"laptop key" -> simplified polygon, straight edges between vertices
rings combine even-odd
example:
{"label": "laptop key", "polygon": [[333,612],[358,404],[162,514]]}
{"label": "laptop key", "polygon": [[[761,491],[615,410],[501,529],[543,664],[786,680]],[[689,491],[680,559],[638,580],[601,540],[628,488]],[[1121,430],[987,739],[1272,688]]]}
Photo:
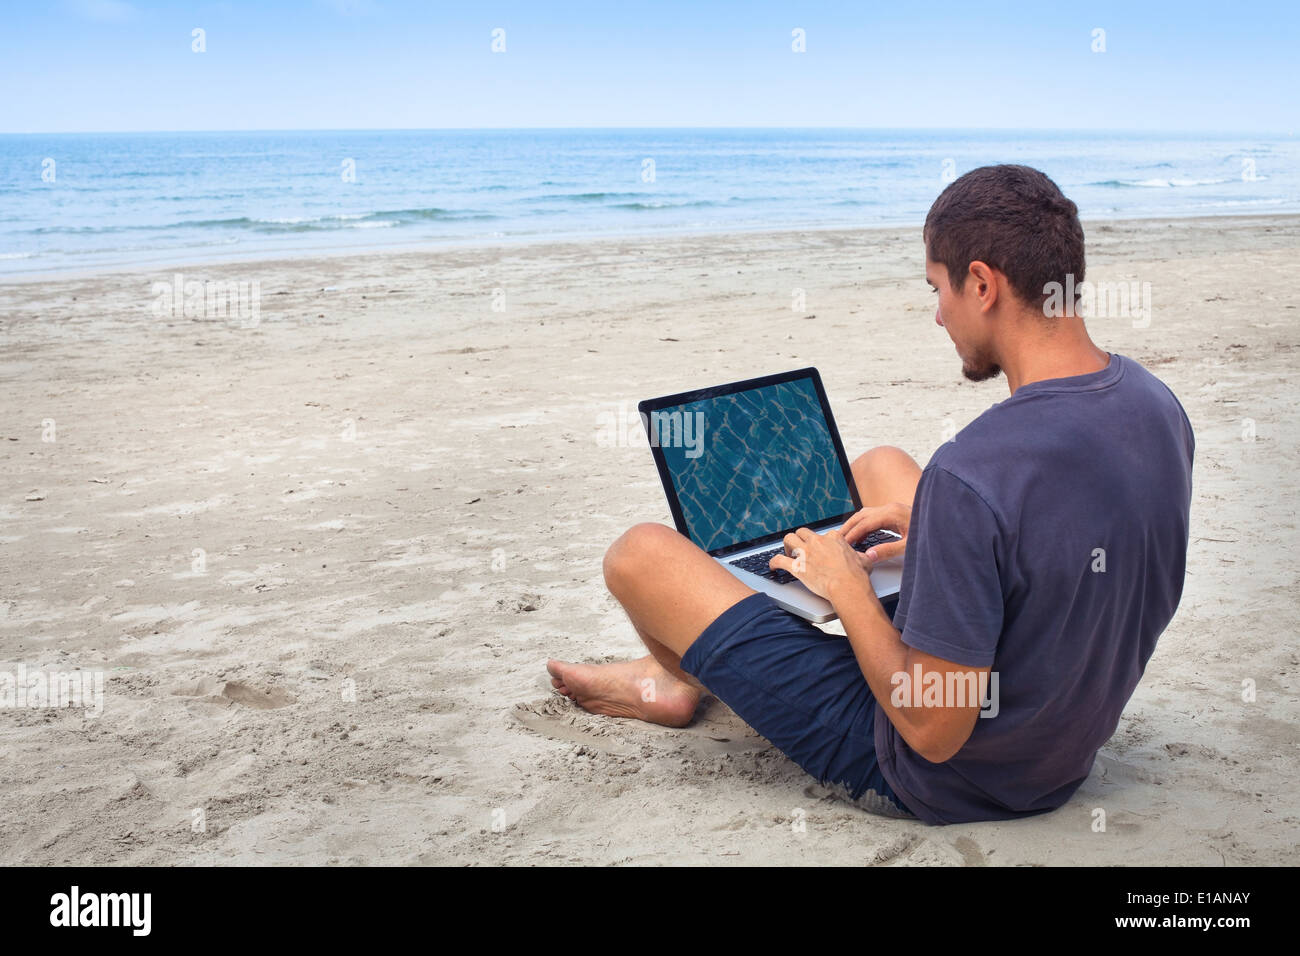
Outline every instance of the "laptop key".
{"label": "laptop key", "polygon": [[[771,558],[778,554],[784,553],[784,547],[779,547],[731,561],[731,565],[781,584],[789,583],[798,579],[784,569],[773,569],[769,567]],[[897,540],[893,534],[883,531],[874,531],[852,547],[860,553],[875,545]]]}
{"label": "laptop key", "polygon": [[853,545],[854,549],[860,552],[864,552],[871,547],[876,545],[898,540],[894,535],[883,531],[876,531],[871,533],[859,542]]}

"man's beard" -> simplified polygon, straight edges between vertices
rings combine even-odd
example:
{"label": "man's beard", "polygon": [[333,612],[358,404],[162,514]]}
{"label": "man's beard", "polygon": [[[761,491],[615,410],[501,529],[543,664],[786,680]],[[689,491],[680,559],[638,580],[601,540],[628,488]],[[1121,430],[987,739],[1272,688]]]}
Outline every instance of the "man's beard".
{"label": "man's beard", "polygon": [[988,380],[1001,374],[1002,370],[987,351],[980,351],[970,363],[963,362],[962,374],[965,378],[974,382],[980,382]]}

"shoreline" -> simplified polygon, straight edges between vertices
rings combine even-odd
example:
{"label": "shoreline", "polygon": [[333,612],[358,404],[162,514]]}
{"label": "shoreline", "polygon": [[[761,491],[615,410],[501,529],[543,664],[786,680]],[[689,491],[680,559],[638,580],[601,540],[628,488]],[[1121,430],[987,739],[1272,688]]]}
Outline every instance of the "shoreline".
{"label": "shoreline", "polygon": [[[326,247],[254,252],[180,260],[163,256],[157,260],[31,272],[0,273],[0,288],[40,282],[76,281],[125,275],[215,269],[252,263],[281,268],[297,263],[346,259],[357,260],[500,249],[503,254],[537,247],[608,246],[619,244],[654,244],[696,240],[724,239],[729,236],[792,237],[808,234],[879,235],[895,236],[914,231],[918,245],[923,222],[914,224],[824,225],[801,227],[763,227],[708,230],[665,230],[642,232],[551,234],[526,237],[491,237],[430,242],[414,240],[354,249]],[[1300,212],[1083,219],[1085,237],[1106,226],[1226,223],[1232,227],[1279,222],[1300,228]]]}

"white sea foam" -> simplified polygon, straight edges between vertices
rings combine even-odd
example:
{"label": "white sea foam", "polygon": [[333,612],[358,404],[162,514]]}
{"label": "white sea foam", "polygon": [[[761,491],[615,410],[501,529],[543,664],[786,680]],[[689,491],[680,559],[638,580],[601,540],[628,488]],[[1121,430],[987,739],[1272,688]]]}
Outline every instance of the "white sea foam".
{"label": "white sea foam", "polygon": [[1222,184],[1235,181],[1229,178],[1199,179],[1189,179],[1173,178],[1169,179],[1153,178],[1140,180],[1121,180],[1121,184],[1138,187],[1163,188],[1186,187]]}

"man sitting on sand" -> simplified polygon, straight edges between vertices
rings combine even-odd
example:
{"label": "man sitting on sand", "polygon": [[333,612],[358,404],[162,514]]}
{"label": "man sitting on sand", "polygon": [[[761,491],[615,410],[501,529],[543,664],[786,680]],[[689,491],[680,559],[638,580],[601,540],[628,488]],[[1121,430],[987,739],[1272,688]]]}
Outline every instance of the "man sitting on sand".
{"label": "man sitting on sand", "polygon": [[[1084,277],[1084,236],[1075,207],[1044,174],[1020,165],[971,170],[948,186],[930,209],[924,228],[927,280],[937,295],[936,323],[947,331],[972,382],[1006,373],[1011,397],[992,406],[936,451],[924,470],[898,447],[875,447],[852,464],[864,508],[841,529],[821,535],[799,528],[772,561],[834,605],[848,638],[826,633],[752,590],[671,527],[638,523],[613,543],[604,560],[604,576],[650,653],[639,660],[600,666],[549,661],[553,686],[591,712],[681,727],[691,720],[703,689],[721,699],[758,732],[825,785],[842,784],[869,809],[937,824],[1015,818],[1060,808],[1087,778],[1098,750],[1110,736],[1181,596],[1187,555],[1194,434],[1173,392],[1135,361],[1095,347],[1071,302],[1061,309],[1061,288],[1078,288]],[[868,580],[872,565],[903,551],[902,587],[891,619]],[[896,530],[904,539],[860,555],[849,546],[877,528]],[[959,693],[976,681],[998,698],[982,715],[980,695]]]}

